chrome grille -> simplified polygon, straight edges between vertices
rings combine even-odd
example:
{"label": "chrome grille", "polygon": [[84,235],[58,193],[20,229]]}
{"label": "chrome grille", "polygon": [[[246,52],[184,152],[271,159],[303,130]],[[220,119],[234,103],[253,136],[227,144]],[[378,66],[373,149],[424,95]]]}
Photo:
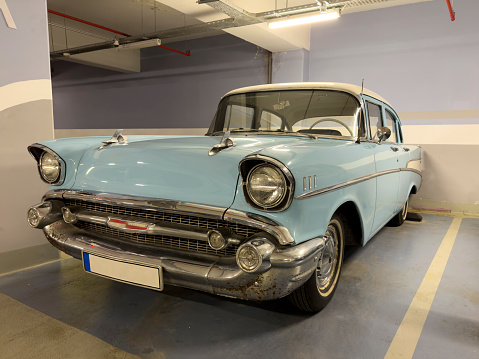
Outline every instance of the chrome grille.
{"label": "chrome grille", "polygon": [[208,229],[229,228],[239,235],[244,237],[248,237],[261,231],[260,229],[240,224],[229,222],[219,219],[213,219],[177,213],[173,213],[154,210],[141,209],[124,206],[117,206],[80,200],[66,199],[65,204],[70,207],[80,207],[88,211],[122,215],[168,222]]}
{"label": "chrome grille", "polygon": [[[87,211],[108,214],[114,214],[158,221],[162,221],[195,227],[206,229],[229,228],[237,234],[246,238],[261,231],[260,229],[239,224],[229,222],[219,219],[213,219],[179,213],[173,213],[155,210],[142,209],[125,206],[119,206],[72,199],[66,199],[65,204],[69,207],[79,207]],[[192,239],[188,239],[166,236],[137,233],[129,233],[118,230],[99,224],[90,223],[79,221],[76,225],[85,230],[115,237],[130,242],[153,246],[164,247],[177,248],[199,252],[226,256],[235,255],[238,246],[231,246],[223,250],[215,251],[205,242]]]}
{"label": "chrome grille", "polygon": [[94,232],[105,235],[110,236],[130,242],[151,246],[164,247],[187,250],[223,256],[235,256],[238,246],[236,245],[230,246],[223,250],[216,251],[209,247],[208,243],[202,241],[190,239],[186,239],[167,236],[153,235],[134,233],[129,233],[114,229],[100,224],[78,221],[76,226],[89,232]]}

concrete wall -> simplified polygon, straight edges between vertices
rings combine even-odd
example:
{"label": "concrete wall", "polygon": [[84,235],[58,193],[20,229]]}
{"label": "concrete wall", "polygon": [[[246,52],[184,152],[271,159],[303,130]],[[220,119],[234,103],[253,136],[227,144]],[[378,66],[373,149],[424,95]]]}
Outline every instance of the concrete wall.
{"label": "concrete wall", "polygon": [[[0,273],[50,258],[59,256],[56,250],[43,250],[46,241],[41,231],[30,228],[26,220],[26,212],[31,205],[39,202],[47,187],[39,178],[35,162],[27,152],[27,146],[37,141],[53,138],[52,99],[49,60],[46,8],[46,1],[30,0],[16,1],[0,1],[4,13],[0,12],[0,34],[1,44],[0,69],[0,123],[1,127],[0,156],[0,195],[1,201],[0,212]],[[24,251],[24,256],[15,256],[19,251]],[[9,15],[14,23],[13,27]]]}
{"label": "concrete wall", "polygon": [[[266,52],[256,46],[229,35],[223,35],[188,42],[192,55],[188,57],[159,48],[142,49],[141,73],[135,74],[125,74],[102,69],[64,62],[53,63],[53,95],[55,119],[55,131],[57,137],[68,137],[73,135],[112,134],[112,129],[120,128],[129,129],[124,133],[153,133],[158,134],[169,133],[204,134],[214,115],[220,96],[237,87],[260,84],[267,82]],[[183,42],[169,46],[184,46]]]}
{"label": "concrete wall", "polygon": [[456,22],[451,22],[444,1],[437,1],[345,15],[335,22],[322,23],[312,26],[310,60],[310,81],[332,81],[359,84],[364,78],[366,87],[380,94],[390,101],[399,114],[403,123],[406,143],[422,144],[424,155],[423,187],[415,197],[414,205],[424,207],[479,212],[479,188],[478,184],[479,168],[475,163],[479,144],[479,62],[479,23],[476,15],[479,11],[479,2],[475,0],[464,0],[455,2]]}

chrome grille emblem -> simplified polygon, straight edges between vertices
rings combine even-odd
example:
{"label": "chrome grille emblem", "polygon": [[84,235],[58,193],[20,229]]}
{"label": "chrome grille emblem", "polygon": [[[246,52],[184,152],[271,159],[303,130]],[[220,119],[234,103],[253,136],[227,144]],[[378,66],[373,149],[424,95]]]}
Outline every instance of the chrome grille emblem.
{"label": "chrome grille emblem", "polygon": [[147,231],[151,225],[151,224],[141,222],[133,221],[129,221],[110,217],[107,223],[110,228],[132,231]]}

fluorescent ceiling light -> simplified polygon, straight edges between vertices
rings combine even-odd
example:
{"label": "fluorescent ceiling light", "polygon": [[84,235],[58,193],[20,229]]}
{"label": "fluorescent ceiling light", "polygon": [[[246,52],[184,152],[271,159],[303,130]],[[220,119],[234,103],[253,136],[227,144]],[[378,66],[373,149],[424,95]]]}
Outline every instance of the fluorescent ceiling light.
{"label": "fluorescent ceiling light", "polygon": [[311,23],[329,20],[336,19],[340,17],[340,12],[339,8],[334,10],[330,11],[316,15],[305,17],[296,18],[290,19],[274,22],[268,24],[269,28],[274,29]]}
{"label": "fluorescent ceiling light", "polygon": [[134,42],[120,45],[118,46],[118,50],[127,49],[139,49],[148,47],[152,47],[161,45],[161,40],[157,38],[153,39],[151,39],[147,40]]}

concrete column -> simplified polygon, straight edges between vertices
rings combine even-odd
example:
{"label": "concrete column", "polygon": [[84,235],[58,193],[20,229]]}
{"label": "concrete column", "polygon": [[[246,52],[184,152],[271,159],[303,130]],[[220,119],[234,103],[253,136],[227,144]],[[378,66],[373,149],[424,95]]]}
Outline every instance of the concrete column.
{"label": "concrete column", "polygon": [[284,52],[277,52],[273,53],[273,60],[272,81],[273,83],[296,82],[305,82],[309,81],[309,51],[305,49],[300,49]]}
{"label": "concrete column", "polygon": [[44,247],[33,251],[28,255],[20,256],[10,255],[21,250],[45,244],[45,239],[41,231],[30,228],[26,220],[26,214],[29,206],[39,202],[42,196],[48,189],[47,185],[40,180],[35,162],[25,148],[32,143],[53,138],[53,120],[46,4],[46,0],[0,0],[0,36],[2,49],[0,59],[0,228],[0,272],[17,269],[21,262],[20,258],[28,258],[32,260],[24,266],[36,264],[41,257],[50,259],[53,252],[45,255]]}

